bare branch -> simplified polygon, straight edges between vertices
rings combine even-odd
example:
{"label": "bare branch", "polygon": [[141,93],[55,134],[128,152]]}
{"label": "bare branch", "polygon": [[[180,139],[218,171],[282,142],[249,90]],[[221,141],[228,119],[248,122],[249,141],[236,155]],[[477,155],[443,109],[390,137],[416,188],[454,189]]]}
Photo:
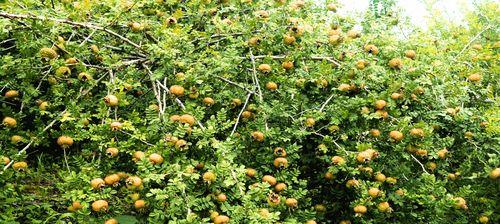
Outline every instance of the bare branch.
{"label": "bare branch", "polygon": [[239,113],[235,124],[230,135],[231,136],[233,135],[236,130],[240,120],[241,116],[245,109],[251,97],[254,92],[253,90],[252,92],[248,93],[247,97],[243,106]]}
{"label": "bare branch", "polygon": [[257,76],[256,67],[255,58],[253,54],[251,49],[249,50],[250,56],[250,57],[252,64],[252,73],[255,83],[256,86],[258,91],[259,99],[262,103],[263,100],[262,91],[261,92],[259,81]]}
{"label": "bare branch", "polygon": [[422,169],[425,173],[429,174],[426,170],[424,166],[416,157],[411,154],[409,155],[420,165]]}

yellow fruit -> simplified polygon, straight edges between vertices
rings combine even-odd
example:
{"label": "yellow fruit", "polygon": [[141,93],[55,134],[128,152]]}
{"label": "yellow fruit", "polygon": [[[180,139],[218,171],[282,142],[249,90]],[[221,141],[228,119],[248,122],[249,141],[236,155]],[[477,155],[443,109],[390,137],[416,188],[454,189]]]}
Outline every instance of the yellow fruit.
{"label": "yellow fruit", "polygon": [[283,38],[285,44],[290,45],[294,44],[296,40],[297,39],[293,36],[289,35],[284,35]]}
{"label": "yellow fruit", "polygon": [[195,124],[195,119],[192,115],[186,114],[179,116],[179,122],[180,122],[184,124],[189,124],[187,125],[191,126]]}
{"label": "yellow fruit", "polygon": [[138,193],[133,193],[128,196],[133,200],[131,201],[135,201],[134,202],[140,199],[140,194]]}
{"label": "yellow fruit", "polygon": [[94,202],[93,202],[91,206],[92,206],[92,210],[96,212],[107,211],[109,207],[108,202],[104,200],[98,200]]}
{"label": "yellow fruit", "polygon": [[397,183],[397,179],[393,177],[387,177],[386,180],[386,182],[392,185],[396,184]]}
{"label": "yellow fruit", "polygon": [[350,91],[352,89],[351,85],[343,83],[344,84],[340,84],[338,88],[338,90],[345,92]]}
{"label": "yellow fruit", "polygon": [[276,178],[270,175],[265,175],[264,177],[263,175],[262,182],[265,182],[272,186],[276,185],[277,181]]}
{"label": "yellow fruit", "polygon": [[326,172],[324,175],[324,178],[327,180],[331,180],[335,178],[334,174],[330,172]]}
{"label": "yellow fruit", "polygon": [[138,161],[142,160],[145,156],[145,153],[141,151],[135,151],[133,154],[133,160],[137,162]]}
{"label": "yellow fruit", "polygon": [[460,197],[456,197],[454,198],[455,204],[454,204],[456,208],[458,208],[466,210],[468,209],[468,207],[466,203],[466,200],[464,198]]}
{"label": "yellow fruit", "polygon": [[258,173],[257,172],[255,169],[251,168],[247,168],[246,171],[246,175],[249,177],[256,177],[254,176]]}
{"label": "yellow fruit", "polygon": [[90,48],[92,52],[92,53],[97,54],[98,54],[100,50],[99,50],[98,46],[94,45],[91,45]]}
{"label": "yellow fruit", "polygon": [[70,74],[71,74],[71,69],[69,67],[65,66],[62,66],[57,69],[56,68],[55,74],[57,77],[66,76]]}
{"label": "yellow fruit", "polygon": [[78,210],[82,208],[83,208],[83,207],[79,201],[73,201],[71,207],[73,207],[74,210]]}
{"label": "yellow fruit", "polygon": [[78,59],[77,59],[73,57],[71,58],[69,58],[65,60],[65,63],[68,65],[74,65],[78,63]]}
{"label": "yellow fruit", "polygon": [[478,220],[479,220],[479,222],[484,224],[489,222],[489,218],[487,216],[481,215],[483,216],[480,216]]}
{"label": "yellow fruit", "polygon": [[203,175],[203,180],[206,182],[211,183],[215,181],[216,179],[216,175],[212,172],[208,171],[209,172],[205,172]]}
{"label": "yellow fruit", "polygon": [[185,91],[184,87],[183,87],[179,85],[174,85],[170,87],[169,90],[171,94],[175,94],[173,95],[180,97],[178,96],[183,96]]}
{"label": "yellow fruit", "polygon": [[364,50],[368,53],[375,55],[377,55],[379,52],[379,50],[375,45],[369,44],[364,46]]}
{"label": "yellow fruit", "polygon": [[404,96],[403,95],[399,93],[392,93],[391,95],[391,99],[395,100],[400,99]]}
{"label": "yellow fruit", "polygon": [[256,141],[260,142],[264,141],[265,138],[264,133],[263,133],[259,131],[255,131],[251,133],[252,138]]}
{"label": "yellow fruit", "polygon": [[156,153],[154,153],[149,156],[149,161],[152,163],[156,165],[156,164],[160,164],[163,163],[164,159],[162,156]]}
{"label": "yellow fruit", "polygon": [[17,125],[17,121],[14,118],[10,117],[5,117],[3,120],[3,124],[8,127],[12,127],[11,128],[16,126]]}
{"label": "yellow fruit", "polygon": [[138,188],[142,186],[142,179],[140,177],[136,176],[130,176],[132,177],[128,177],[126,181],[127,187],[131,188],[132,189]]}
{"label": "yellow fruit", "polygon": [[346,184],[346,185],[348,188],[359,187],[360,185],[359,181],[355,179],[351,179],[347,181]]}
{"label": "yellow fruit", "polygon": [[235,106],[239,106],[243,103],[242,102],[240,99],[236,98],[233,98],[231,102],[232,106],[237,107]]}
{"label": "yellow fruit", "polygon": [[134,208],[138,210],[142,209],[146,207],[146,202],[144,200],[140,199],[141,200],[136,200],[134,203]]}
{"label": "yellow fruit", "polygon": [[361,37],[361,32],[357,30],[350,30],[347,32],[347,36],[352,39],[358,38]]}
{"label": "yellow fruit", "polygon": [[26,162],[22,161],[20,162],[16,162],[12,164],[12,168],[17,171],[21,171],[21,172],[26,170],[28,166],[28,164]]}
{"label": "yellow fruit", "polygon": [[313,127],[315,124],[315,120],[312,118],[307,118],[305,122],[305,126],[308,127]]}
{"label": "yellow fruit", "polygon": [[175,148],[180,149],[184,149],[186,147],[187,143],[185,140],[181,139],[179,141],[178,139],[175,143]]}
{"label": "yellow fruit", "polygon": [[370,153],[366,152],[367,151],[362,151],[357,154],[356,159],[359,163],[366,163],[368,162],[372,159]]}
{"label": "yellow fruit", "polygon": [[389,134],[390,138],[391,138],[396,141],[401,141],[404,137],[403,133],[402,133],[398,131],[391,131]]}
{"label": "yellow fruit", "polygon": [[391,210],[390,204],[387,202],[380,202],[377,206],[377,207],[380,212],[390,212]]}
{"label": "yellow fruit", "polygon": [[105,181],[103,179],[99,178],[94,178],[96,179],[91,180],[90,184],[93,189],[100,189],[104,187],[105,185]]}
{"label": "yellow fruit", "polygon": [[251,46],[255,46],[259,45],[261,41],[259,37],[251,37],[248,41],[248,45]]}
{"label": "yellow fruit", "polygon": [[406,52],[405,50],[405,55],[406,57],[411,59],[415,59],[416,55],[416,52],[413,50],[407,50]]}
{"label": "yellow fruit", "polygon": [[72,145],[74,142],[72,138],[68,136],[61,136],[57,139],[57,143],[60,147],[65,148],[66,148]]}
{"label": "yellow fruit", "polygon": [[117,220],[113,218],[106,220],[104,224],[118,224],[118,220]]}
{"label": "yellow fruit", "polygon": [[278,192],[284,191],[287,187],[288,186],[284,183],[279,183],[275,185],[275,191]]}
{"label": "yellow fruit", "polygon": [[304,27],[302,26],[295,25],[290,28],[290,32],[291,32],[293,36],[297,37],[301,37],[302,36],[304,31]]}
{"label": "yellow fruit", "polygon": [[402,65],[402,60],[399,58],[394,58],[390,60],[388,64],[389,66],[390,67],[394,69],[401,69],[401,68],[403,64]]}
{"label": "yellow fruit", "polygon": [[424,135],[424,130],[420,128],[414,128],[410,130],[410,135],[414,136],[415,137],[424,137],[425,133]]}
{"label": "yellow fruit", "polygon": [[370,133],[373,137],[379,137],[381,133],[378,129],[372,129],[371,128]]}
{"label": "yellow fruit", "polygon": [[308,224],[317,224],[317,222],[313,220],[309,220],[305,223]]}
{"label": "yellow fruit", "polygon": [[293,198],[287,198],[285,201],[285,205],[288,207],[292,208],[296,208],[298,206],[298,202],[297,199]]}
{"label": "yellow fruit", "polygon": [[294,66],[293,61],[285,61],[282,63],[282,66],[285,70],[289,70],[293,68]]}
{"label": "yellow fruit", "polygon": [[123,124],[121,122],[115,121],[110,124],[110,128],[114,131],[120,130],[123,126]]}
{"label": "yellow fruit", "polygon": [[111,157],[115,157],[117,156],[119,152],[117,148],[111,147],[112,148],[107,148],[106,150],[106,154]]}
{"label": "yellow fruit", "polygon": [[365,214],[367,211],[367,207],[362,205],[358,205],[353,208],[353,209],[355,213],[360,214]]}
{"label": "yellow fruit", "polygon": [[259,10],[255,12],[255,15],[260,18],[263,19],[269,18],[269,13],[267,11],[263,10]]}
{"label": "yellow fruit", "polygon": [[281,200],[280,196],[279,195],[274,193],[270,193],[268,196],[267,201],[270,206],[276,206],[280,204]]}
{"label": "yellow fruit", "polygon": [[19,92],[16,90],[7,90],[9,91],[5,92],[4,97],[8,99],[13,98],[15,98],[19,96]]}
{"label": "yellow fruit", "polygon": [[175,17],[171,17],[166,20],[166,24],[170,26],[171,25],[173,25],[177,23],[177,19]]}
{"label": "yellow fruit", "polygon": [[470,81],[475,82],[477,82],[481,80],[481,75],[477,73],[475,73],[470,75],[469,75],[467,79]]}
{"label": "yellow fruit", "polygon": [[82,81],[86,81],[91,80],[93,79],[92,75],[89,74],[85,72],[82,72],[78,74],[78,79]]}
{"label": "yellow fruit", "polygon": [[44,58],[49,59],[53,59],[57,57],[58,57],[58,55],[56,51],[51,48],[42,48],[39,53],[40,53],[41,57]]}
{"label": "yellow fruit", "polygon": [[500,176],[500,168],[496,168],[492,170],[489,174],[489,178],[495,180],[499,178]]}
{"label": "yellow fruit", "polygon": [[206,97],[203,99],[203,103],[208,106],[211,106],[215,104],[215,102],[213,98],[209,97]]}
{"label": "yellow fruit", "polygon": [[104,97],[104,102],[107,104],[105,105],[112,106],[118,106],[119,101],[117,97],[114,95],[106,95],[108,96]]}
{"label": "yellow fruit", "polygon": [[266,84],[266,89],[271,90],[269,91],[273,91],[277,90],[278,86],[275,82],[269,82],[267,83]]}
{"label": "yellow fruit", "polygon": [[375,103],[375,108],[378,110],[380,110],[385,109],[383,108],[387,106],[387,102],[384,100],[377,100]]}
{"label": "yellow fruit", "polygon": [[333,3],[329,3],[327,6],[327,8],[329,11],[336,12],[337,10],[337,8],[335,4]]}
{"label": "yellow fruit", "polygon": [[337,156],[333,156],[332,159],[332,163],[336,165],[341,165],[345,164],[345,159],[343,157]]}
{"label": "yellow fruit", "polygon": [[286,158],[280,157],[279,157],[275,159],[273,163],[276,168],[286,168],[288,166],[288,162]]}
{"label": "yellow fruit", "polygon": [[261,64],[258,66],[258,70],[262,72],[263,73],[269,73],[272,69],[270,65],[266,64]]}
{"label": "yellow fruit", "polygon": [[9,164],[11,160],[7,157],[3,156],[0,156],[0,162],[4,164],[4,165],[8,165]]}
{"label": "yellow fruit", "polygon": [[46,111],[49,105],[50,104],[46,101],[44,101],[39,104],[39,109],[42,111]]}
{"label": "yellow fruit", "polygon": [[216,216],[213,221],[214,223],[215,224],[228,224],[230,222],[230,218],[228,216],[222,215],[218,215],[220,216]]}
{"label": "yellow fruit", "polygon": [[380,173],[376,173],[375,178],[376,181],[381,182],[385,182],[386,180],[387,179],[385,175],[379,172]]}
{"label": "yellow fruit", "polygon": [[12,144],[16,144],[22,141],[23,139],[23,137],[18,135],[14,135],[12,136],[11,137],[11,142]]}
{"label": "yellow fruit", "polygon": [[104,179],[105,184],[108,185],[113,185],[117,184],[120,180],[120,177],[116,174],[113,174],[106,176]]}
{"label": "yellow fruit", "polygon": [[377,188],[370,188],[368,191],[368,193],[370,196],[375,198],[375,197],[379,196],[380,192],[381,191]]}
{"label": "yellow fruit", "polygon": [[360,70],[363,70],[368,64],[369,63],[365,60],[361,59],[360,61],[359,59],[356,63],[356,68]]}
{"label": "yellow fruit", "polygon": [[220,202],[225,202],[227,200],[227,196],[225,194],[221,193],[222,194],[218,194],[216,197],[217,201]]}
{"label": "yellow fruit", "polygon": [[129,25],[132,31],[134,32],[138,32],[143,30],[144,28],[144,27],[141,23],[135,22],[134,22]]}

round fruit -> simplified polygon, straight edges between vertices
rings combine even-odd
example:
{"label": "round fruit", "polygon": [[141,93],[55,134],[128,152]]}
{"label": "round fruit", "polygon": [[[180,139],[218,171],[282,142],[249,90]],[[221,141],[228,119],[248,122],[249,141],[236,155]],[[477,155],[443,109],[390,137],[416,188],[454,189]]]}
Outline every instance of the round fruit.
{"label": "round fruit", "polygon": [[280,196],[279,195],[274,193],[270,193],[268,196],[267,201],[270,206],[276,206],[280,204],[281,200]]}
{"label": "round fruit", "polygon": [[265,175],[264,177],[263,175],[262,182],[265,182],[272,186],[276,185],[277,181],[276,178],[270,175]]}
{"label": "round fruit", "polygon": [[500,168],[496,168],[492,170],[489,174],[489,178],[495,180],[499,178],[500,176]]}
{"label": "round fruit", "polygon": [[3,124],[8,127],[12,127],[11,128],[16,126],[17,125],[17,121],[14,118],[10,117],[5,117],[3,120]]}
{"label": "round fruit", "polygon": [[6,92],[5,91],[4,97],[8,99],[13,98],[15,98],[19,96],[19,92],[16,90],[10,90]]}
{"label": "round fruit", "polygon": [[115,131],[120,130],[123,126],[123,124],[121,122],[115,121],[111,123],[110,126],[111,130]]}
{"label": "round fruit", "polygon": [[26,162],[22,161],[20,162],[16,162],[12,164],[12,168],[17,171],[21,171],[22,172],[26,170],[28,166],[28,164]]}
{"label": "round fruit", "polygon": [[379,50],[375,45],[369,44],[364,46],[364,50],[368,53],[375,55],[377,55],[379,52]]}
{"label": "round fruit", "polygon": [[402,133],[398,131],[391,131],[389,134],[390,138],[391,138],[396,141],[401,141],[404,137],[403,133]]}
{"label": "round fruit", "polygon": [[385,182],[387,178],[386,177],[384,174],[379,172],[380,173],[376,173],[375,178],[376,181],[381,182]]}
{"label": "round fruit", "polygon": [[177,23],[177,19],[175,17],[171,17],[166,20],[167,25],[173,25]]}
{"label": "round fruit", "polygon": [[480,216],[478,220],[479,220],[479,222],[484,224],[489,222],[489,218],[487,216],[481,215],[483,216]]}
{"label": "round fruit", "polygon": [[285,44],[290,45],[294,44],[296,40],[297,39],[293,36],[289,35],[284,35],[283,38]]}
{"label": "round fruit", "polygon": [[332,159],[332,163],[336,165],[341,165],[345,164],[345,159],[343,157],[339,156],[333,156]]}
{"label": "round fruit", "polygon": [[349,188],[357,187],[361,185],[360,184],[358,180],[354,179],[351,179],[346,182],[346,186]]}
{"label": "round fruit", "polygon": [[42,111],[46,111],[49,105],[50,104],[46,101],[44,101],[39,104],[39,109]]}
{"label": "round fruit", "polygon": [[220,216],[215,217],[213,221],[214,223],[215,224],[228,224],[230,220],[231,219],[227,216],[223,215],[218,215]]}
{"label": "round fruit", "polygon": [[169,88],[170,93],[173,94],[178,97],[181,96],[183,96],[185,91],[184,87],[183,87],[179,85],[174,85]]}
{"label": "round fruit", "polygon": [[394,69],[401,69],[401,68],[403,64],[402,65],[402,60],[399,58],[394,58],[390,60],[388,64],[389,66],[390,67]]}
{"label": "round fruit", "polygon": [[0,156],[0,162],[4,164],[4,165],[8,165],[10,162],[11,161],[10,158],[4,156]]}
{"label": "round fruit", "polygon": [[235,106],[240,106],[242,103],[241,99],[235,98],[231,101],[232,106],[237,107]]}
{"label": "round fruit", "polygon": [[66,76],[70,74],[71,74],[71,69],[69,67],[65,66],[62,66],[57,69],[56,68],[55,74],[57,77]]}
{"label": "round fruit", "polygon": [[464,198],[460,197],[456,197],[454,198],[455,204],[454,204],[456,208],[458,208],[466,210],[468,209],[468,207],[466,203],[466,200]]}
{"label": "round fruit", "polygon": [[92,75],[89,74],[85,72],[82,72],[78,74],[78,79],[84,81],[91,80],[93,79]]}
{"label": "round fruit", "polygon": [[391,95],[391,99],[395,100],[400,99],[404,96],[403,95],[399,93],[392,93]]}
{"label": "round fruit", "polygon": [[446,158],[446,156],[448,152],[449,151],[445,148],[443,149],[438,151],[437,153],[438,157],[442,159]]}
{"label": "round fruit", "polygon": [[130,176],[132,177],[128,177],[126,181],[127,187],[132,188],[132,189],[137,188],[142,186],[142,179],[140,177],[136,176]]}
{"label": "round fruit", "polygon": [[222,194],[218,194],[216,198],[218,202],[225,202],[227,200],[227,196],[225,194],[221,193]]}
{"label": "round fruit", "polygon": [[383,108],[387,106],[387,102],[384,100],[377,100],[375,103],[375,108],[378,110],[380,110],[385,109]]}
{"label": "round fruit", "polygon": [[357,153],[356,160],[360,163],[365,163],[369,162],[372,158],[372,157],[369,152],[364,151]]}
{"label": "round fruit", "polygon": [[374,137],[379,137],[381,133],[378,129],[372,129],[371,131],[370,129],[370,134]]}
{"label": "round fruit", "polygon": [[42,48],[39,53],[42,58],[49,59],[53,59],[57,57],[58,57],[58,55],[56,51],[51,48]]}
{"label": "round fruit", "polygon": [[92,206],[92,210],[96,212],[107,211],[109,207],[108,202],[104,200],[98,200],[94,202],[93,202],[91,206]]}
{"label": "round fruit", "polygon": [[73,201],[71,207],[73,207],[74,210],[78,210],[82,208],[83,208],[83,207],[79,201]]}
{"label": "round fruit", "polygon": [[406,57],[411,59],[415,59],[416,55],[416,52],[413,50],[407,50],[406,52],[405,50],[405,55]]}
{"label": "round fruit", "polygon": [[324,174],[324,178],[327,180],[331,180],[335,178],[334,174],[331,172],[327,172]]}
{"label": "round fruit", "polygon": [[134,203],[134,208],[138,210],[142,209],[146,207],[146,202],[144,200],[140,199],[141,200],[136,200]]}
{"label": "round fruit", "polygon": [[154,153],[149,156],[149,161],[152,163],[156,165],[156,164],[160,164],[163,163],[164,159],[162,156],[156,153]]}
{"label": "round fruit", "polygon": [[274,155],[277,157],[286,157],[287,154],[284,148],[280,147],[276,147],[274,150]]}
{"label": "round fruit", "polygon": [[262,72],[263,73],[269,73],[272,69],[270,65],[266,64],[261,64],[258,66],[258,70]]}
{"label": "round fruit", "polygon": [[248,45],[251,46],[255,46],[259,45],[261,41],[259,37],[251,37],[248,41]]}
{"label": "round fruit", "polygon": [[365,214],[367,211],[367,207],[362,205],[358,205],[353,208],[353,209],[355,213],[360,214]]}
{"label": "round fruit", "polygon": [[206,97],[203,99],[203,103],[208,106],[211,106],[215,104],[215,102],[213,98],[209,97]]}
{"label": "round fruit", "polygon": [[369,63],[365,60],[361,59],[360,61],[359,59],[356,63],[356,68],[360,70],[363,70],[368,64]]}
{"label": "round fruit", "polygon": [[90,184],[93,189],[100,189],[104,187],[105,185],[105,181],[101,178],[96,178],[92,180],[91,180]]}
{"label": "round fruit", "polygon": [[469,75],[467,79],[470,81],[475,82],[477,82],[481,80],[481,75],[477,73],[475,73],[470,75]]}
{"label": "round fruit", "polygon": [[267,83],[266,84],[266,89],[271,90],[269,91],[273,91],[277,90],[278,86],[275,82],[269,82]]}
{"label": "round fruit", "polygon": [[135,151],[133,154],[133,160],[137,162],[138,161],[142,160],[145,156],[145,153],[141,151]]}
{"label": "round fruit", "polygon": [[298,203],[297,199],[293,198],[287,198],[285,201],[285,205],[291,208],[295,208],[298,207]]}
{"label": "round fruit", "polygon": [[289,70],[293,68],[294,66],[293,62],[291,61],[285,61],[282,63],[282,67],[286,70]]}
{"label": "round fruit", "polygon": [[315,120],[312,118],[307,118],[305,122],[306,127],[313,127],[315,124]]}
{"label": "round fruit", "polygon": [[12,144],[16,144],[22,141],[23,139],[23,137],[18,135],[14,135],[12,136],[11,137],[11,142]]}
{"label": "round fruit", "polygon": [[187,125],[191,126],[195,124],[195,119],[192,115],[186,114],[179,116],[179,122],[180,122],[184,124],[189,124]]}
{"label": "round fruit", "polygon": [[117,184],[120,180],[120,177],[116,174],[113,174],[106,176],[104,179],[105,184],[109,185],[113,185]]}
{"label": "round fruit", "polygon": [[279,183],[275,185],[275,191],[278,192],[284,191],[287,187],[288,186],[284,183]]}
{"label": "round fruit", "polygon": [[61,136],[57,139],[57,143],[60,147],[65,148],[70,147],[74,142],[72,138],[68,136]]}
{"label": "round fruit", "polygon": [[215,181],[216,179],[216,175],[212,172],[208,171],[209,172],[205,172],[203,175],[203,180],[206,182],[211,183]]}
{"label": "round fruit", "polygon": [[247,168],[246,171],[246,175],[249,177],[256,177],[254,176],[258,173],[257,172],[255,169],[251,168]]}
{"label": "round fruit", "polygon": [[313,220],[309,220],[305,223],[308,224],[317,224],[317,222]]}
{"label": "round fruit", "polygon": [[273,163],[276,168],[286,168],[288,166],[288,162],[286,158],[280,157],[279,157],[275,159]]}
{"label": "round fruit", "polygon": [[117,97],[114,95],[106,95],[108,96],[104,97],[104,102],[107,104],[105,105],[112,106],[118,106],[119,101]]}
{"label": "round fruit", "polygon": [[378,210],[381,212],[389,212],[391,209],[390,204],[387,202],[380,202],[377,206]]}
{"label": "round fruit", "polygon": [[144,27],[141,23],[135,22],[134,22],[129,25],[132,31],[134,32],[138,32],[143,30],[144,28]]}
{"label": "round fruit", "polygon": [[95,45],[91,45],[90,48],[93,54],[98,54],[100,50],[99,51],[99,47]]}
{"label": "round fruit", "polygon": [[381,191],[377,188],[370,188],[368,191],[368,193],[370,196],[375,198],[375,197],[379,196],[380,192]]}
{"label": "round fruit", "polygon": [[361,32],[357,30],[349,30],[347,33],[347,35],[348,37],[353,39],[361,37]]}
{"label": "round fruit", "polygon": [[175,148],[178,149],[183,149],[187,146],[187,142],[185,140],[181,139],[179,141],[178,139],[175,143]]}
{"label": "round fruit", "polygon": [[112,148],[107,148],[106,150],[106,154],[111,157],[115,157],[117,156],[119,152],[117,148],[111,147]]}
{"label": "round fruit", "polygon": [[336,12],[337,10],[337,8],[335,4],[333,3],[329,3],[327,6],[327,8],[329,11]]}
{"label": "round fruit", "polygon": [[117,220],[113,218],[106,220],[104,224],[118,224],[118,220]]}
{"label": "round fruit", "polygon": [[69,58],[65,60],[65,63],[68,65],[74,65],[78,63],[78,59],[77,59],[73,57],[71,58]]}
{"label": "round fruit", "polygon": [[341,84],[339,85],[338,90],[343,91],[341,92],[346,92],[351,90],[352,89],[351,85],[343,83],[344,84]]}
{"label": "round fruit", "polygon": [[415,137],[424,137],[424,130],[420,128],[414,128],[410,130],[410,135],[414,136]]}
{"label": "round fruit", "polygon": [[259,131],[255,131],[251,133],[252,138],[256,141],[260,142],[264,141],[265,138],[264,133],[263,133]]}

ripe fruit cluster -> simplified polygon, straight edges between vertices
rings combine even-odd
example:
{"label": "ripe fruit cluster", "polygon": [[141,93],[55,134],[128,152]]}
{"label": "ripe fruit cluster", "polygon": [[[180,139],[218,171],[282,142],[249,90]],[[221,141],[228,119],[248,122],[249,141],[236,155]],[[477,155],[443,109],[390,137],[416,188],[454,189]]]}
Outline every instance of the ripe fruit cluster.
{"label": "ripe fruit cluster", "polygon": [[482,18],[498,14],[498,5],[486,4],[466,18],[470,24],[446,29],[439,25],[403,38],[394,25],[408,26],[392,8],[366,13],[366,17],[352,18],[342,15],[342,6],[336,1],[279,0],[123,1],[54,1],[54,8],[45,8],[43,1],[26,0],[21,4],[8,0],[7,13],[0,13],[0,115],[0,223],[34,223],[53,222],[76,223],[294,223],[499,223],[498,188],[500,174],[497,99],[499,42],[492,23],[498,20]]}

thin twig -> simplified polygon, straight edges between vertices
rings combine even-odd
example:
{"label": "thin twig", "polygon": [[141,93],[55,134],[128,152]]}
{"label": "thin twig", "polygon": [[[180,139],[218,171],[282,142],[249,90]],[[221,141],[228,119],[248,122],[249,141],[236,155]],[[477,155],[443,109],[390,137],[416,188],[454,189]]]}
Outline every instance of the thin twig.
{"label": "thin twig", "polygon": [[322,112],[325,107],[334,96],[336,94],[333,94],[324,102],[319,110],[319,112]]}
{"label": "thin twig", "polygon": [[241,116],[245,109],[253,93],[253,91],[249,93],[248,94],[247,96],[244,104],[238,115],[236,122],[231,132],[230,136],[232,136],[236,130],[240,120]]}
{"label": "thin twig", "polygon": [[236,86],[241,88],[250,93],[253,93],[253,91],[248,89],[242,85],[238,83],[232,81],[220,76],[216,75],[216,77],[228,83]]}
{"label": "thin twig", "polygon": [[415,157],[411,154],[409,155],[420,165],[422,169],[425,173],[429,174],[426,170],[423,164]]}
{"label": "thin twig", "polygon": [[149,146],[154,146],[154,144],[152,144],[146,141],[139,138],[128,132],[121,130],[119,131],[130,136],[131,137],[136,139]]}
{"label": "thin twig", "polygon": [[454,58],[455,61],[470,45],[478,38],[479,38],[479,36],[487,30],[491,28],[491,25],[489,25],[481,31],[472,38],[463,48]]}
{"label": "thin twig", "polygon": [[253,54],[251,49],[249,50],[250,56],[250,57],[252,64],[252,74],[254,78],[256,87],[257,87],[259,98],[259,99],[262,103],[263,100],[262,91],[261,92],[259,81],[257,76],[256,67],[255,58]]}

